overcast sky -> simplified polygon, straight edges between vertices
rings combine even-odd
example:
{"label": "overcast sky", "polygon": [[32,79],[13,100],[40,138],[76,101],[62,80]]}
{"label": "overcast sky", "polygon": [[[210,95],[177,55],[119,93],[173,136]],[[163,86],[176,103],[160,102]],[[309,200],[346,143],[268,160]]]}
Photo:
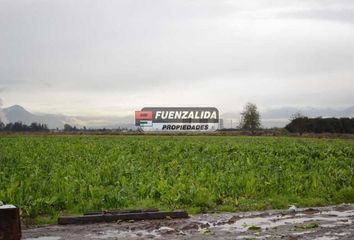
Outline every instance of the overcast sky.
{"label": "overcast sky", "polygon": [[354,0],[249,0],[245,1],[219,0],[142,0],[138,1],[100,0],[0,0],[0,96],[5,106],[19,104],[32,111],[76,115],[107,115],[126,114],[146,106],[216,106],[222,111],[240,110],[246,102],[256,103],[262,110],[286,106],[303,107],[307,106],[340,108],[354,105]]}

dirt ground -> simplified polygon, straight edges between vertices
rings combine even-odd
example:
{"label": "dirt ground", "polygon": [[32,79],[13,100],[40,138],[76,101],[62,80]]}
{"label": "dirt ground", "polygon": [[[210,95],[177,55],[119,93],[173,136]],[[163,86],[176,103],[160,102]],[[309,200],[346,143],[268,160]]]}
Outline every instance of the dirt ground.
{"label": "dirt ground", "polygon": [[187,219],[163,220],[128,222],[121,222],[97,224],[79,225],[69,225],[65,226],[57,225],[50,225],[38,227],[33,227],[23,230],[23,239],[28,240],[64,240],[68,239],[77,240],[86,239],[90,240],[97,239],[111,240],[116,239],[225,239],[287,239],[291,240],[300,239],[316,239],[321,240],[350,239],[354,239],[354,205],[339,205],[335,206],[318,208],[298,208],[292,207],[287,210],[275,210],[260,212],[228,213],[216,214],[206,214],[194,215]]}

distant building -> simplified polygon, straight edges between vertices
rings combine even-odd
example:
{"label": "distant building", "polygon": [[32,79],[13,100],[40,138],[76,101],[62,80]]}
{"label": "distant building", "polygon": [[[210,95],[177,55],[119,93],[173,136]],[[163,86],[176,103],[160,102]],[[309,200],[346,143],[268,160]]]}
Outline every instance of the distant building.
{"label": "distant building", "polygon": [[223,129],[224,127],[224,123],[223,119],[220,118],[219,121],[219,129]]}

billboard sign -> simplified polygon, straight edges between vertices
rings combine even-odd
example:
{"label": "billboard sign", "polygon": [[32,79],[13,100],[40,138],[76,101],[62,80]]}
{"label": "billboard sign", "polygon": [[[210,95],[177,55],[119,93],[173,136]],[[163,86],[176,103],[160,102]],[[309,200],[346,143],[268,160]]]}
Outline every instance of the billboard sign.
{"label": "billboard sign", "polygon": [[219,124],[219,111],[214,107],[189,107],[185,108],[179,107],[169,107],[163,108],[151,107],[147,107],[135,112],[135,125],[144,131],[217,131]]}

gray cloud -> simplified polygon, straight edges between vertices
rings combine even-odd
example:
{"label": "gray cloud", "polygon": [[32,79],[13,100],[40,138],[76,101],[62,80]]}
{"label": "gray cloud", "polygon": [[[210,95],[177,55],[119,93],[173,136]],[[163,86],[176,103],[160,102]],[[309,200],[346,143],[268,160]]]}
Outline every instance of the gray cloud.
{"label": "gray cloud", "polygon": [[0,99],[0,122],[7,124],[6,123],[8,122],[6,117],[2,109],[3,102],[1,98]]}
{"label": "gray cloud", "polygon": [[283,18],[287,18],[308,19],[315,19],[333,21],[341,21],[353,24],[354,22],[354,8],[352,7],[350,8],[335,8],[333,9],[329,8],[317,9],[303,9],[288,11],[286,11],[278,13],[278,17]]}
{"label": "gray cloud", "polygon": [[328,0],[291,1],[284,0],[220,1],[170,1],[166,0],[146,1],[84,1],[0,0],[0,53],[0,88],[5,89],[2,95],[6,105],[18,103],[37,110],[77,113],[119,108],[128,111],[147,104],[183,105],[212,104],[227,109],[236,108],[240,109],[245,102],[254,101],[265,107],[284,105],[344,106],[354,103],[351,92],[354,88],[353,77],[354,50],[353,1],[345,0],[334,1]]}

